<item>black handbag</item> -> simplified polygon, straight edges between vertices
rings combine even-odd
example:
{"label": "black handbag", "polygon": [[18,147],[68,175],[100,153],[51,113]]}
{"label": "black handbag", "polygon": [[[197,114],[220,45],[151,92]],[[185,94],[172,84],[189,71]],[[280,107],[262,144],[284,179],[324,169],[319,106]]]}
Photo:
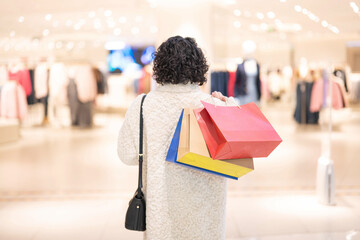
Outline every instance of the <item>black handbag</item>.
{"label": "black handbag", "polygon": [[146,96],[145,94],[141,100],[140,111],[140,124],[139,147],[139,170],[138,183],[138,187],[132,199],[130,200],[126,215],[125,224],[125,228],[129,230],[142,231],[146,231],[146,205],[144,195],[142,191],[142,174],[143,152],[143,119],[142,108],[144,100]]}

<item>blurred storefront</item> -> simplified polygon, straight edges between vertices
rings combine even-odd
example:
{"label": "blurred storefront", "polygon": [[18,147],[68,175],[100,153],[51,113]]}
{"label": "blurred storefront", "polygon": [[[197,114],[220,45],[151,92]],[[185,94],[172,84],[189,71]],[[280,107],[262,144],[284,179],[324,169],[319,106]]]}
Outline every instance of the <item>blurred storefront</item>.
{"label": "blurred storefront", "polygon": [[[34,1],[14,0],[0,2],[0,221],[0,239],[141,239],[141,235],[127,232],[123,227],[125,206],[136,184],[137,169],[128,167],[119,162],[116,155],[117,135],[127,109],[138,94],[147,93],[157,87],[152,77],[152,63],[156,48],[169,37],[177,35],[194,37],[204,51],[210,67],[207,84],[201,89],[206,92],[219,91],[225,95],[235,97],[240,105],[255,101],[285,141],[267,159],[259,159],[254,172],[238,181],[229,181],[227,231],[227,239],[360,239],[360,163],[359,159],[360,105],[360,1],[271,0],[267,1],[219,0],[196,0],[78,1]],[[244,82],[249,90],[244,95],[243,88]]]}

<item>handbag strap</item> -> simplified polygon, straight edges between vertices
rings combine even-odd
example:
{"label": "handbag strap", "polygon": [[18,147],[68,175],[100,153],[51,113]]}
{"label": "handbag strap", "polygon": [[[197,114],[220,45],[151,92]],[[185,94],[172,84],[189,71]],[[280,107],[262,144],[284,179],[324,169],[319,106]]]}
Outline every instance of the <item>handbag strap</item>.
{"label": "handbag strap", "polygon": [[145,94],[142,98],[140,108],[140,120],[139,139],[139,168],[138,185],[137,196],[140,197],[142,193],[141,189],[142,187],[142,173],[143,155],[143,112],[142,107],[146,96]]}

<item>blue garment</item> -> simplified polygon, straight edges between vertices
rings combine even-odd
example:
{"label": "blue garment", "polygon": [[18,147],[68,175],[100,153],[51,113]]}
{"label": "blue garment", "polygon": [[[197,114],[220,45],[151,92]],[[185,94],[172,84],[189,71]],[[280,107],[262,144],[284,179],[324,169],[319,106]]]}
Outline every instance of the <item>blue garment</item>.
{"label": "blue garment", "polygon": [[[244,63],[249,59],[245,59],[243,63],[238,65],[236,72],[236,79],[234,89],[234,93],[235,97],[244,96],[244,95],[248,95],[248,76],[245,70]],[[261,91],[260,72],[260,67],[258,63],[257,64],[257,73],[255,76],[255,83],[257,94],[257,100],[260,100],[261,96]]]}
{"label": "blue garment", "polygon": [[294,115],[295,120],[299,123],[306,124],[318,124],[319,116],[319,112],[311,112],[310,110],[311,94],[313,86],[313,82],[308,82],[302,81],[297,84],[297,87],[296,94],[297,100]]}
{"label": "blue garment", "polygon": [[236,97],[236,99],[240,106],[251,102],[257,103],[258,99],[259,99],[258,95],[257,86],[257,73],[252,73],[254,74],[247,74],[247,94],[245,95],[240,95]]}

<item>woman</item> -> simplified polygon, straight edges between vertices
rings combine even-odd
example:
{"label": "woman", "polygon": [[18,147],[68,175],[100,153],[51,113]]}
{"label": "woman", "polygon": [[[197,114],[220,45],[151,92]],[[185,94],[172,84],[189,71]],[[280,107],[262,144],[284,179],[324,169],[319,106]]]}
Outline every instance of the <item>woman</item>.
{"label": "woman", "polygon": [[[153,76],[159,86],[148,94],[143,105],[144,127],[144,165],[143,169],[144,189],[146,200],[146,225],[147,229],[144,235],[145,239],[160,240],[184,239],[188,240],[201,239],[207,240],[214,239],[225,239],[225,225],[226,179],[221,177],[195,170],[165,161],[166,155],[178,121],[183,108],[202,108],[201,100],[221,105],[229,104],[236,105],[234,98],[226,98],[220,93],[214,92],[212,97],[200,90],[199,85],[206,83],[206,77],[208,66],[202,51],[197,45],[194,39],[175,36],[162,43],[155,53]],[[139,138],[139,114],[142,95],[139,95],[127,111],[124,122],[120,131],[118,142],[118,156],[125,164],[132,165],[138,164]]]}

